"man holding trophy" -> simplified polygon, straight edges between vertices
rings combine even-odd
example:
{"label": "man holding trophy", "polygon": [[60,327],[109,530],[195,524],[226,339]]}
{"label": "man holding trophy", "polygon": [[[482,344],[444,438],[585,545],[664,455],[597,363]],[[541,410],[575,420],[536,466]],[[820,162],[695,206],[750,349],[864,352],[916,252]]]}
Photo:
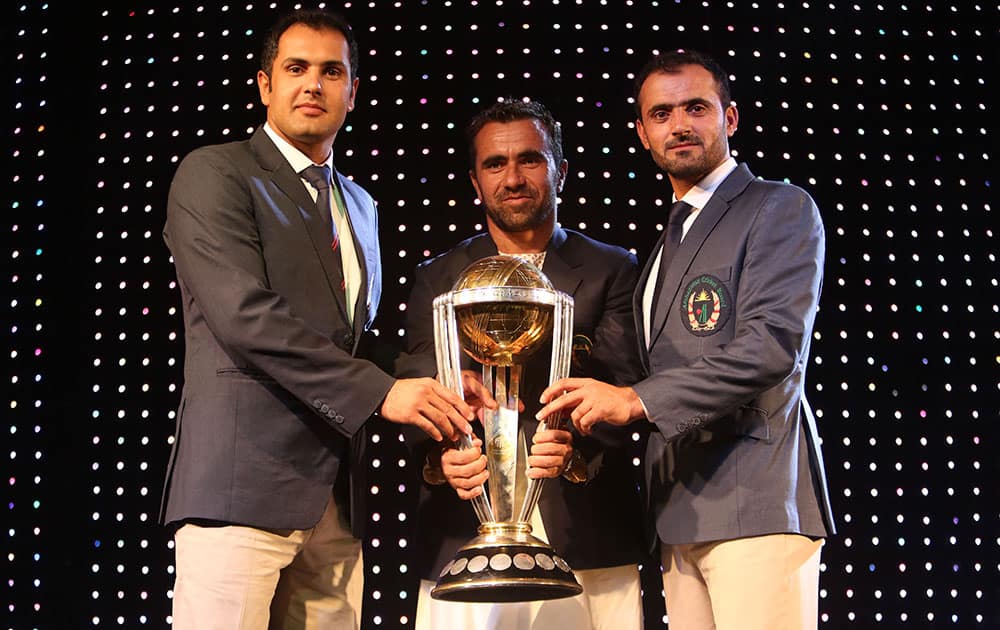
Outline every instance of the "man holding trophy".
{"label": "man holding trophy", "polygon": [[648,491],[649,523],[659,539],[669,626],[694,630],[764,628],[771,630],[808,630],[818,626],[820,556],[824,538],[835,533],[816,421],[805,395],[805,375],[823,275],[825,248],[824,228],[816,204],[805,191],[787,183],[759,179],[730,155],[729,138],[735,134],[740,116],[731,95],[728,73],[709,57],[690,49],[655,55],[635,78],[636,128],[640,141],[669,180],[675,202],[666,218],[667,225],[641,277],[634,301],[640,342],[632,351],[643,359],[644,379],[626,388],[591,379],[563,379],[544,391],[542,415],[570,411],[573,422],[584,435],[598,426],[652,426],[644,462]]}
{"label": "man holding trophy", "polygon": [[[487,232],[463,241],[450,251],[419,266],[407,310],[408,358],[402,373],[459,380],[453,368],[465,368],[461,380],[483,365],[483,381],[498,399],[498,410],[485,409],[486,455],[481,452],[482,440],[446,448],[424,439],[414,444],[414,455],[423,466],[418,513],[418,567],[422,580],[415,628],[547,628],[641,628],[641,597],[637,563],[642,556],[640,502],[634,471],[625,448],[633,431],[607,426],[574,440],[569,458],[568,434],[558,428],[558,416],[541,426],[534,418],[540,393],[553,380],[571,373],[630,385],[642,369],[633,353],[614,352],[635,342],[631,297],[638,273],[635,256],[556,225],[557,196],[565,180],[568,166],[562,155],[561,128],[541,103],[505,100],[475,116],[466,129],[471,161],[470,179],[486,212]],[[515,353],[495,342],[497,335],[538,342]],[[503,440],[496,428],[512,414],[518,436]],[[533,441],[530,458],[514,456],[517,475],[504,471],[511,450],[522,456]],[[541,486],[535,478],[552,478]]]}

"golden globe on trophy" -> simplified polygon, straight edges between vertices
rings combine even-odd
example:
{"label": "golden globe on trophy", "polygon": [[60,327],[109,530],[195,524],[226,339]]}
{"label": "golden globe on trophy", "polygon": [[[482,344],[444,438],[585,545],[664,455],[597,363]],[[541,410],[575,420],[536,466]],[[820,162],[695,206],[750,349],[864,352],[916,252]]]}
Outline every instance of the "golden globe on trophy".
{"label": "golden globe on trophy", "polygon": [[[471,501],[480,523],[478,535],[460,549],[455,558],[444,567],[431,594],[434,599],[473,602],[507,602],[554,599],[576,595],[582,591],[567,563],[547,544],[531,534],[530,520],[544,481],[526,478],[528,448],[519,420],[518,390],[524,361],[552,339],[549,383],[569,375],[573,321],[573,298],[554,289],[546,276],[534,265],[516,256],[498,255],[478,260],[463,271],[451,291],[434,300],[435,349],[439,377],[444,385],[463,396],[461,376],[462,352],[481,364],[483,383],[498,401],[498,410],[483,410],[484,441],[489,475],[486,491]],[[537,429],[564,428],[564,419],[549,417]],[[459,447],[472,448],[472,439],[463,435]]]}

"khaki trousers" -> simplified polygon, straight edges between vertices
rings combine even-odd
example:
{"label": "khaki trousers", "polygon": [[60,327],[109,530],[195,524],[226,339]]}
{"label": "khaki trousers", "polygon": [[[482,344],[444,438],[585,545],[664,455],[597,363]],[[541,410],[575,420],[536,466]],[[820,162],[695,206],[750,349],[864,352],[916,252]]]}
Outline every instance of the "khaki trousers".
{"label": "khaki trousers", "polygon": [[818,589],[820,554],[823,542],[799,535],[776,534],[717,542],[662,546],[663,584],[670,630],[816,630],[818,623]]}
{"label": "khaki trousers", "polygon": [[351,535],[349,525],[331,498],[318,524],[309,530],[265,530],[242,526],[204,527],[186,523],[175,533],[176,577],[173,598],[173,629],[179,630],[272,630],[355,629],[359,627],[363,582],[361,543]]}

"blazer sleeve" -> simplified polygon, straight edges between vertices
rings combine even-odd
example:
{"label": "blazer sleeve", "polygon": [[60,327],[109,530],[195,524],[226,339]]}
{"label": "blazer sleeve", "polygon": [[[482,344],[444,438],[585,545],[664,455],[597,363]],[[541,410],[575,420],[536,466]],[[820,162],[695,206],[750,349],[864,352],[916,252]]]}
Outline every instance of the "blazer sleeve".
{"label": "blazer sleeve", "polygon": [[630,385],[640,380],[643,373],[640,358],[636,353],[622,350],[636,347],[636,333],[633,315],[632,296],[637,282],[639,271],[635,256],[630,254],[621,260],[610,282],[600,318],[594,332],[594,345],[587,376],[591,376],[618,385]]}
{"label": "blazer sleeve", "polygon": [[[809,340],[820,294],[825,251],[823,226],[816,205],[805,192],[792,186],[781,186],[763,197],[749,230],[735,307],[735,332],[730,342],[684,365],[658,371],[634,386],[656,428],[668,439],[726,416],[761,393],[779,384],[796,371],[805,369]],[[735,207],[730,211],[755,212],[754,207]]]}
{"label": "blazer sleeve", "polygon": [[[639,272],[637,261],[633,254],[617,258],[617,265],[612,272],[601,308],[601,316],[594,330],[593,351],[581,375],[605,381],[617,385],[630,385],[641,379],[642,369],[639,355],[626,349],[636,347],[636,335],[633,317],[632,295],[636,285]],[[590,436],[574,435],[574,447],[583,457],[587,465],[587,479],[593,479],[605,464],[605,452],[609,450],[616,451],[626,448],[636,427],[618,427],[603,423],[596,426]]]}
{"label": "blazer sleeve", "polygon": [[413,285],[407,304],[405,320],[405,353],[397,360],[396,373],[398,377],[434,377],[437,373],[433,324],[433,302],[438,293],[434,287],[428,265],[417,266],[414,275]]}
{"label": "blazer sleeve", "polygon": [[[313,410],[336,430],[351,437],[379,406],[395,380],[367,360],[357,359],[295,313],[286,297],[270,289],[260,233],[255,218],[255,197],[267,195],[263,190],[250,191],[253,178],[241,172],[234,157],[213,147],[195,151],[181,162],[170,189],[164,236],[173,256],[177,274],[196,306],[196,312],[221,346],[236,362],[244,362],[270,377]],[[310,256],[311,252],[286,252],[290,256]],[[292,222],[300,219],[295,215],[284,218]],[[267,211],[281,212],[275,206]]]}

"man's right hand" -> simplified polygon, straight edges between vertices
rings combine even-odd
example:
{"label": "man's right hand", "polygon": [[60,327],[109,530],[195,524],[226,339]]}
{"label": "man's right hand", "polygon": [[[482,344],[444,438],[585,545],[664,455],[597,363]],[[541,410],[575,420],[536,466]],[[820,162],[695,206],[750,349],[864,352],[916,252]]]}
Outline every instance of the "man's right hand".
{"label": "man's right hand", "polygon": [[472,408],[455,393],[431,378],[398,379],[388,392],[380,410],[380,415],[388,420],[400,424],[411,424],[420,428],[436,441],[444,439],[455,440],[461,432],[467,435],[472,434],[472,427],[468,422],[476,417]]}
{"label": "man's right hand", "polygon": [[461,499],[469,500],[483,493],[483,485],[489,477],[487,467],[487,458],[482,452],[482,441],[475,436],[472,448],[463,449],[452,447],[445,448],[441,455],[441,465],[444,476]]}
{"label": "man's right hand", "polygon": [[[461,378],[466,402],[472,405],[476,411],[478,419],[482,422],[482,416],[484,409],[496,409],[498,404],[490,391],[483,386],[481,374],[471,370],[461,370]],[[523,402],[519,400],[520,410],[523,411]]]}

